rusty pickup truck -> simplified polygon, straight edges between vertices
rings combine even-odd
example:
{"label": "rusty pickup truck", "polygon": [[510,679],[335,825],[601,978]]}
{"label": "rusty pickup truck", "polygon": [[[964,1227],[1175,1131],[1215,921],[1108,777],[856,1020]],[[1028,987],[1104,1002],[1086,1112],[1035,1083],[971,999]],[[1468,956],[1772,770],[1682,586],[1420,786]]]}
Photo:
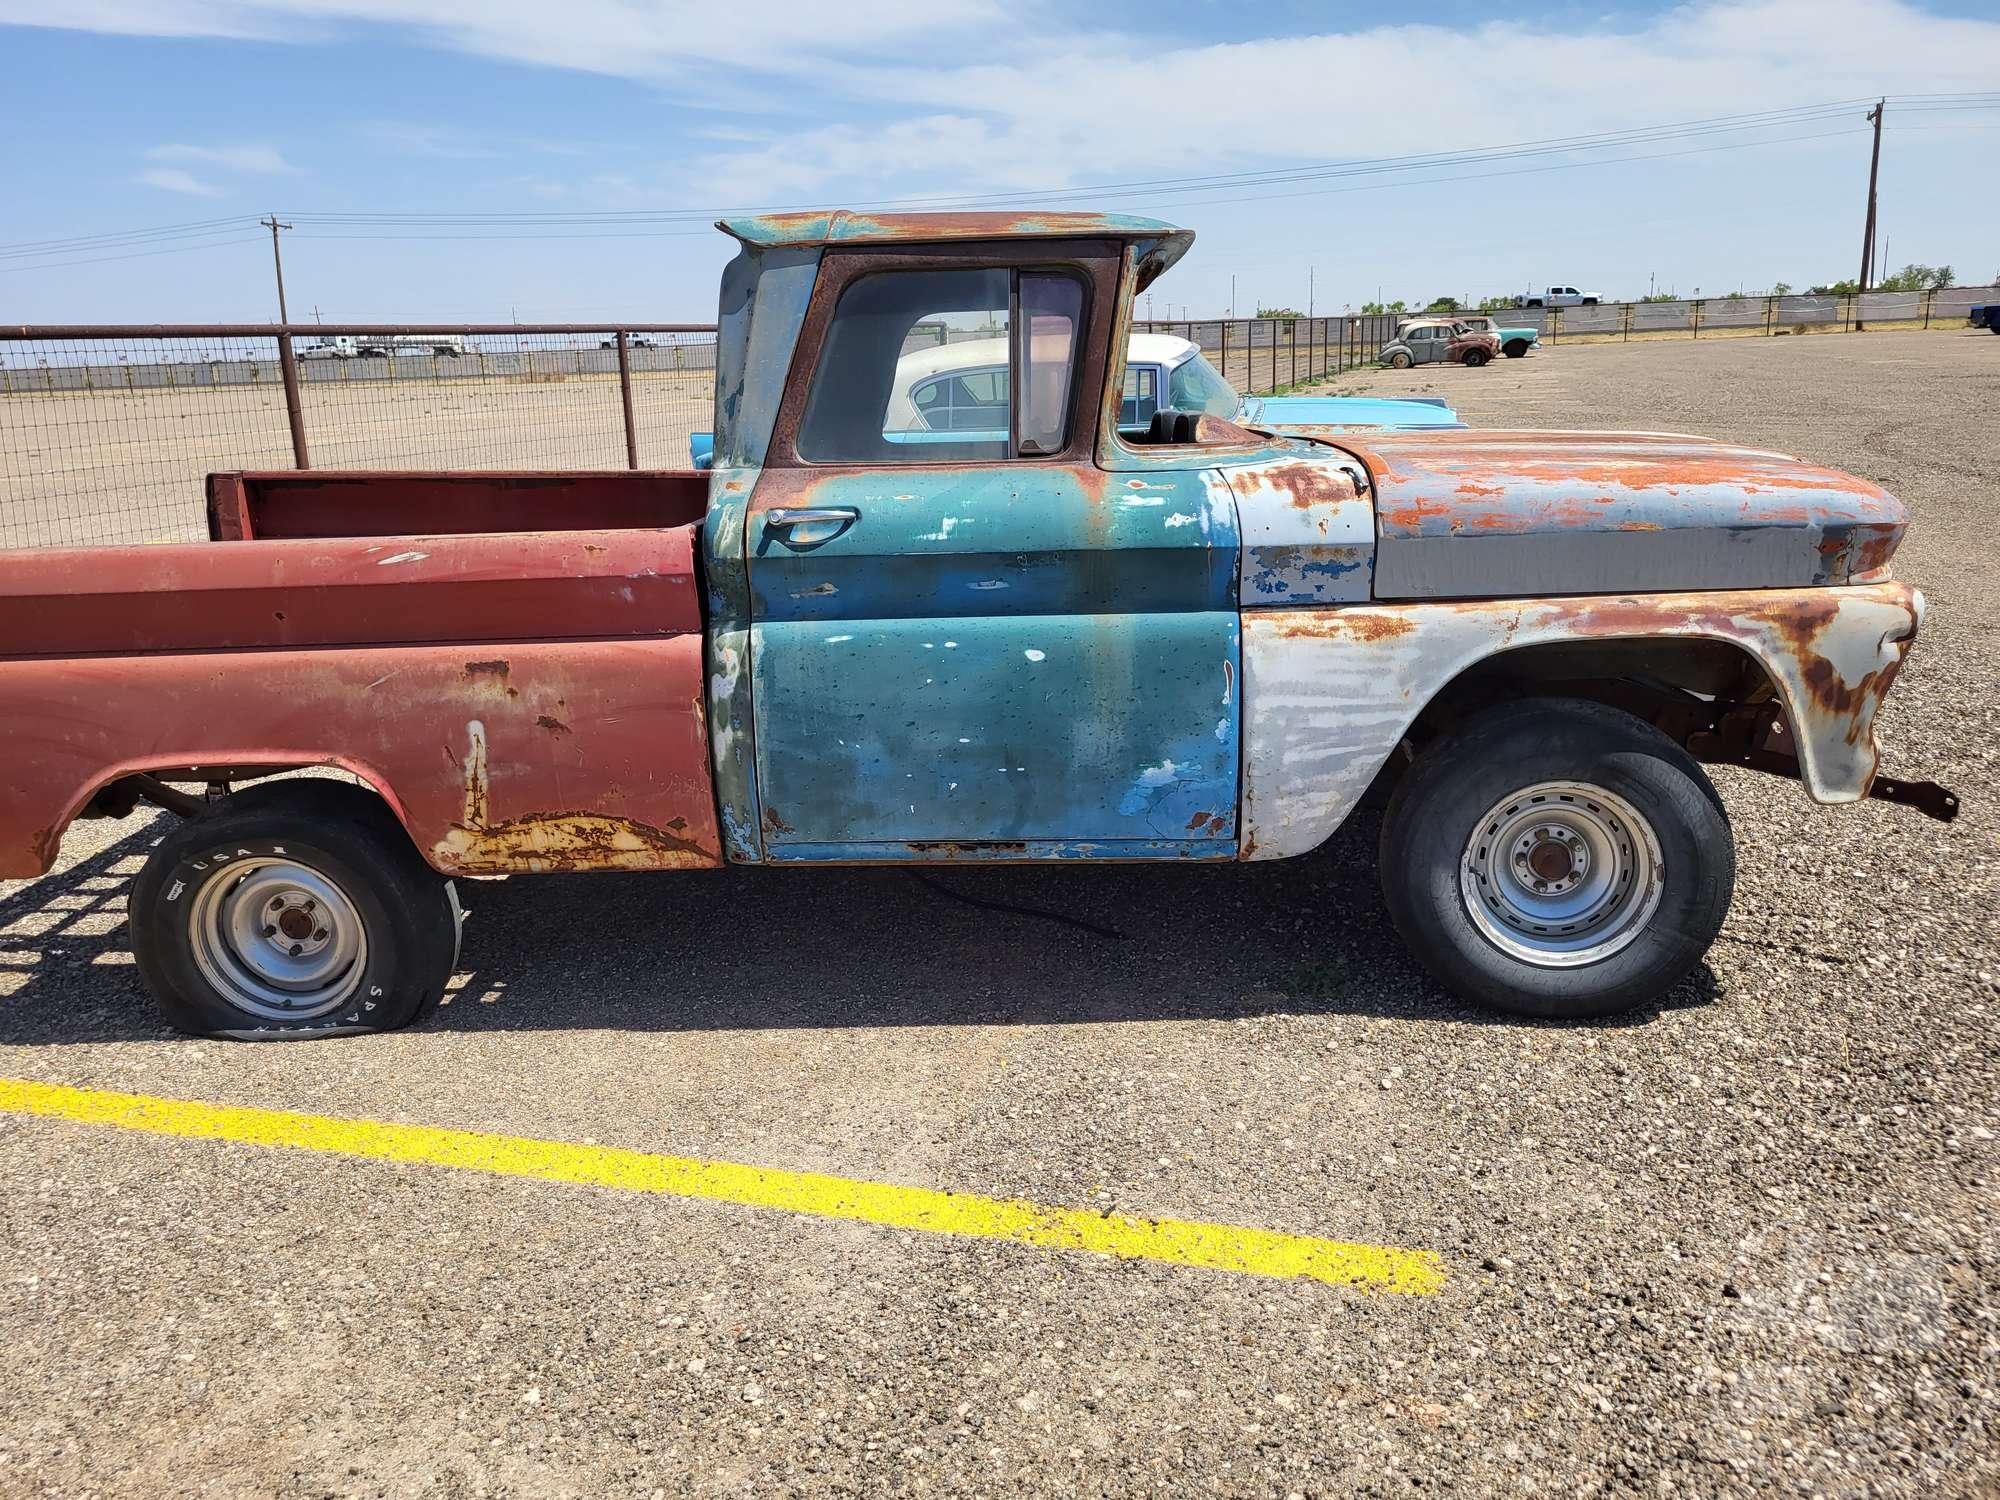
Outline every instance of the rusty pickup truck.
{"label": "rusty pickup truck", "polygon": [[[207,544],[15,552],[0,560],[0,878],[44,874],[72,820],[155,804],[177,814],[132,885],[129,935],[139,970],[176,1027],[260,1040],[387,1030],[421,1017],[447,986],[461,924],[453,878],[789,863],[1270,860],[1322,846],[1371,790],[1386,798],[1378,861],[1389,915],[1417,957],[1459,996],[1518,1014],[1584,1018],[1652,1001],[1689,974],[1722,925],[1735,874],[1730,822],[1700,763],[1734,763],[1797,779],[1822,804],[1879,796],[1949,818],[1951,793],[1878,775],[1873,724],[1923,617],[1922,596],[1889,574],[1906,511],[1874,484],[1779,453],[1660,433],[1275,431],[1167,407],[1136,433],[1118,421],[1133,298],[1186,252],[1191,234],[1154,220],[1094,214],[865,216],[843,213],[725,220],[740,249],[723,274],[711,472],[211,475]],[[962,430],[895,419],[896,369],[907,349],[959,338],[1006,339],[1008,367]]]}

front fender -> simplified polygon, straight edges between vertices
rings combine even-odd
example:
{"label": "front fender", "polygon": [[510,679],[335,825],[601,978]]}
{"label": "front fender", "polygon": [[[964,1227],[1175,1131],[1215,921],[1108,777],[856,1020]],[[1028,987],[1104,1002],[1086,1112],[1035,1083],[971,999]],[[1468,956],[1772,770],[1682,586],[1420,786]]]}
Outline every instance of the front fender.
{"label": "front fender", "polygon": [[1425,706],[1464,671],[1507,650],[1562,641],[1672,637],[1732,642],[1758,661],[1773,682],[1797,751],[1803,784],[1815,801],[1836,805],[1864,798],[1877,768],[1874,718],[1922,622],[1924,597],[1906,584],[1889,582],[1862,586],[1656,594],[1547,600],[1473,601],[1245,611],[1242,639],[1245,729],[1242,857],[1277,858],[1310,852],[1340,826]]}

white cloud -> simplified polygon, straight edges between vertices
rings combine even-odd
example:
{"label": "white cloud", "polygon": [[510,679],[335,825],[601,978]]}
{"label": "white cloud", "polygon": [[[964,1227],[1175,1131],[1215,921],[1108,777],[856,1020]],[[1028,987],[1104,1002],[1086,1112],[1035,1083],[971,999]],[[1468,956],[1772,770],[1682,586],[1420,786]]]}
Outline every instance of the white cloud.
{"label": "white cloud", "polygon": [[223,189],[214,185],[197,179],[187,172],[176,168],[152,168],[139,173],[135,181],[162,190],[194,196],[215,197],[223,195]]}
{"label": "white cloud", "polygon": [[167,144],[150,148],[146,153],[148,160],[199,164],[237,172],[276,174],[291,172],[295,170],[274,147],[259,145],[241,145],[206,147],[183,144]]}
{"label": "white cloud", "polygon": [[[2000,43],[2000,22],[1938,15],[1909,0],[1702,0],[1589,24],[1500,21],[1464,25],[1358,24],[1308,35],[1206,43],[1162,27],[1109,32],[1053,0],[863,0],[722,7],[705,0],[75,0],[0,0],[0,21],[128,33],[257,37],[301,43],[384,29],[421,43],[527,64],[616,75],[658,84],[679,102],[711,105],[703,149],[677,160],[659,191],[732,204],[888,198],[930,192],[1015,192],[1092,182],[1455,150],[1888,93],[1984,89]],[[467,158],[515,146],[444,126],[386,126],[412,153]],[[1822,128],[1863,130],[1859,108]]]}
{"label": "white cloud", "polygon": [[457,49],[532,64],[666,80],[678,63],[705,59],[773,73],[809,69],[815,57],[869,54],[893,39],[923,37],[927,45],[972,31],[983,33],[987,52],[997,35],[1026,30],[1022,0],[843,0],[832,4],[720,6],[703,0],[469,0],[0,0],[0,22],[129,34],[252,37],[275,40],[315,40],[346,25],[401,26]]}

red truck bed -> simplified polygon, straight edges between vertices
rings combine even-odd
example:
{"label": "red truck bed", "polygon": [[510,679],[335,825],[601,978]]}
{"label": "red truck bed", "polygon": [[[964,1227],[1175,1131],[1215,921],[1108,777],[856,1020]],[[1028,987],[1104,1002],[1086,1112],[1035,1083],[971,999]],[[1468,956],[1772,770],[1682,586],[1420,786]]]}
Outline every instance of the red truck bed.
{"label": "red truck bed", "polygon": [[184,779],[196,768],[344,767],[380,790],[433,867],[455,873],[695,866],[721,863],[705,719],[702,621],[693,554],[707,475],[429,476],[336,474],[214,476],[210,515],[229,542],[17,552],[0,559],[0,716],[10,723],[8,756],[0,767],[0,878],[39,875],[51,864],[63,829],[110,781],[139,771]]}

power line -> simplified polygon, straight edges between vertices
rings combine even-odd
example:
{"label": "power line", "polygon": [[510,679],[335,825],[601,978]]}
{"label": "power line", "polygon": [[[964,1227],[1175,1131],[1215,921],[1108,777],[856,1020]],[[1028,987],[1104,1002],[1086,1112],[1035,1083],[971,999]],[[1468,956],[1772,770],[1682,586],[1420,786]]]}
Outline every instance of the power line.
{"label": "power line", "polygon": [[[1166,198],[1188,207],[1251,203],[1396,186],[1419,186],[1599,165],[1618,165],[1703,153],[1829,138],[1844,131],[1772,135],[1773,130],[1843,120],[1860,100],[1835,101],[1483,147],[1230,173],[1212,173],[1027,191],[886,199],[847,205],[863,210],[918,206],[967,208],[984,204],[1062,202],[1085,198]],[[801,211],[824,206],[796,204],[778,208],[456,213],[350,211],[292,214],[292,219],[309,238],[402,241],[658,238],[707,236],[706,221],[735,212]],[[241,216],[0,245],[0,270],[54,269],[237,243],[233,228],[269,223]],[[1947,116],[2000,111],[2000,91],[1887,96],[1901,112]],[[1538,161],[1676,141],[1708,142],[1681,151]],[[1349,183],[1280,193],[1253,191],[1311,183]],[[1492,168],[1439,176],[1453,167]],[[1212,196],[1248,189],[1242,196]]]}
{"label": "power line", "polygon": [[84,258],[9,265],[0,264],[0,274],[57,269],[166,255],[181,254],[217,248],[227,245],[252,242],[262,239],[262,234],[238,234],[203,243]]}

